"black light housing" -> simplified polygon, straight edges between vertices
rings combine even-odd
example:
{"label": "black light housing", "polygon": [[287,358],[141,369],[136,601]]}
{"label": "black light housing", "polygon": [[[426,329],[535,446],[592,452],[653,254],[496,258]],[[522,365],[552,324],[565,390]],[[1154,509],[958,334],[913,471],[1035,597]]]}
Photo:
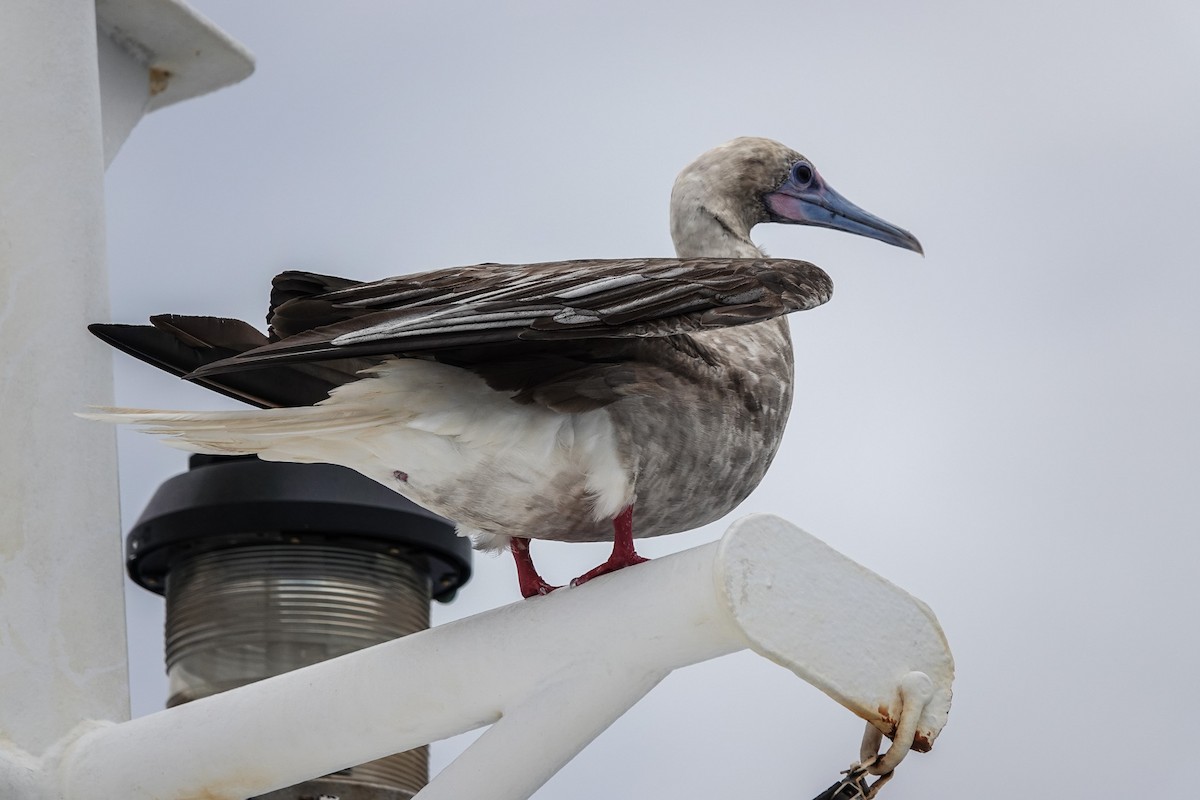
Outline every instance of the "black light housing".
{"label": "black light housing", "polygon": [[[188,472],[169,478],[158,489],[126,540],[127,569],[134,582],[166,597],[166,657],[170,691],[168,705],[176,705],[428,628],[430,598],[448,602],[471,575],[470,542],[454,533],[452,524],[352,470],[332,465],[265,462],[255,457],[191,456]],[[379,800],[407,800],[428,781],[427,748],[419,748],[262,796],[270,800],[297,800],[324,795]]]}

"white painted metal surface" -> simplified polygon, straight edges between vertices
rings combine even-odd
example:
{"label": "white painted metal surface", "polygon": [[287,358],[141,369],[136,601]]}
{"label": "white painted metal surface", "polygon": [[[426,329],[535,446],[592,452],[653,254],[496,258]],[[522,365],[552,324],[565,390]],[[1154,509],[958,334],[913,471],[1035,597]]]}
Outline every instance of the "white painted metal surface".
{"label": "white painted metal surface", "polygon": [[[575,588],[519,603],[139,719],[86,732],[43,768],[51,790],[65,800],[141,800],[194,797],[238,799],[270,791],[345,767],[492,723],[493,727],[420,793],[421,800],[478,797],[501,800],[524,799],[673,669],[749,647],[793,670],[869,721],[890,731],[895,721],[931,744],[946,721],[953,665],[942,632],[925,605],[781,519],[757,515],[735,523],[721,541],[631,568]],[[901,686],[923,672],[929,703],[903,704]]]}
{"label": "white painted metal surface", "polygon": [[[793,671],[889,736],[894,734],[901,717],[901,693],[907,672],[922,672],[931,681],[929,701],[910,732],[917,750],[927,750],[945,723],[950,707],[953,663],[946,640],[931,610],[899,588],[812,536],[781,536],[774,517],[757,516],[741,521],[737,535],[722,539],[723,587],[741,627],[755,651]],[[920,679],[908,679],[908,691],[919,692]],[[906,665],[905,672],[896,672],[896,664]]]}
{"label": "white painted metal surface", "polygon": [[[248,75],[247,56],[180,3],[169,0],[42,0],[0,3],[0,341],[0,563],[0,735],[13,754],[0,771],[0,797],[29,798],[36,762],[20,752],[42,753],[85,719],[125,719],[128,715],[128,689],[114,436],[74,418],[73,411],[112,396],[110,352],[86,333],[85,323],[108,319],[107,280],[104,264],[103,169],[144,111],[208,91]],[[154,65],[175,71],[161,91],[154,93]],[[97,9],[105,32],[98,34]]]}
{"label": "white painted metal surface", "polygon": [[95,0],[96,22],[99,41],[106,164],[110,162],[141,116],[150,111],[207,93],[243,80],[253,72],[254,62],[248,51],[181,0]]}
{"label": "white painted metal surface", "polygon": [[105,165],[109,165],[146,111],[150,96],[148,74],[146,68],[132,58],[109,37],[98,31],[96,36],[101,96],[101,115]]}
{"label": "white painted metal surface", "polygon": [[22,748],[39,753],[85,718],[123,719],[129,714],[114,436],[73,419],[73,411],[112,393],[109,355],[85,331],[84,322],[107,318],[107,277],[104,265],[103,167],[96,39],[92,0],[47,0],[35,3],[0,3],[0,265],[0,476],[0,730]]}

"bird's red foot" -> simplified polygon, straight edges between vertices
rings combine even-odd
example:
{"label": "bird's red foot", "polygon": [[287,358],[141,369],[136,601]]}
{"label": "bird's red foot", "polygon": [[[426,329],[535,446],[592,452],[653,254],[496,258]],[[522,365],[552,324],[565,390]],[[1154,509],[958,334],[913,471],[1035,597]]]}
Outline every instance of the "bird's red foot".
{"label": "bird's red foot", "polygon": [[571,586],[578,586],[596,577],[616,571],[625,567],[645,562],[649,560],[637,554],[634,546],[632,520],[633,506],[629,505],[614,518],[614,543],[612,553],[607,561],[571,581]]}
{"label": "bird's red foot", "polygon": [[513,537],[510,541],[510,550],[513,556],[517,571],[520,591],[525,598],[548,594],[558,588],[546,582],[537,571],[529,551],[529,538]]}

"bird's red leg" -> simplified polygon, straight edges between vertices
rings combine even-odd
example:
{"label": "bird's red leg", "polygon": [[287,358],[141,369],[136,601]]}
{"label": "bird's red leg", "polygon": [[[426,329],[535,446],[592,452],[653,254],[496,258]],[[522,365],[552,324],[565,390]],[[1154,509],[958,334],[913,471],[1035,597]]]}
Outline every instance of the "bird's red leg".
{"label": "bird's red leg", "polygon": [[530,555],[528,538],[514,537],[510,539],[510,549],[513,556],[517,571],[520,591],[525,598],[547,594],[560,587],[548,584],[538,573]]}
{"label": "bird's red leg", "polygon": [[629,505],[613,519],[614,541],[612,553],[607,561],[570,582],[574,586],[582,584],[596,577],[649,560],[637,554],[634,546],[632,518],[633,506]]}

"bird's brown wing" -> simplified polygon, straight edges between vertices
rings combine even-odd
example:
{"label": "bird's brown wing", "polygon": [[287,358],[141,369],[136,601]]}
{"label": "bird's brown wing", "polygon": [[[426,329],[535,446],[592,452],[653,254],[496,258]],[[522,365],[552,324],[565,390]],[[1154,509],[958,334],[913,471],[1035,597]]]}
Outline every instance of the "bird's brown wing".
{"label": "bird's brown wing", "polygon": [[827,273],[804,261],[762,259],[643,259],[571,261],[524,265],[485,264],[410,275],[308,293],[305,288],[323,289],[336,279],[291,271],[278,276],[270,323],[274,341],[202,366],[188,377],[201,378],[235,370],[260,368],[280,364],[350,358],[448,353],[500,345],[525,346],[532,352],[545,352],[551,342],[575,342],[568,350],[579,352],[582,341],[671,337],[686,333],[759,322],[825,303],[833,289]]}

